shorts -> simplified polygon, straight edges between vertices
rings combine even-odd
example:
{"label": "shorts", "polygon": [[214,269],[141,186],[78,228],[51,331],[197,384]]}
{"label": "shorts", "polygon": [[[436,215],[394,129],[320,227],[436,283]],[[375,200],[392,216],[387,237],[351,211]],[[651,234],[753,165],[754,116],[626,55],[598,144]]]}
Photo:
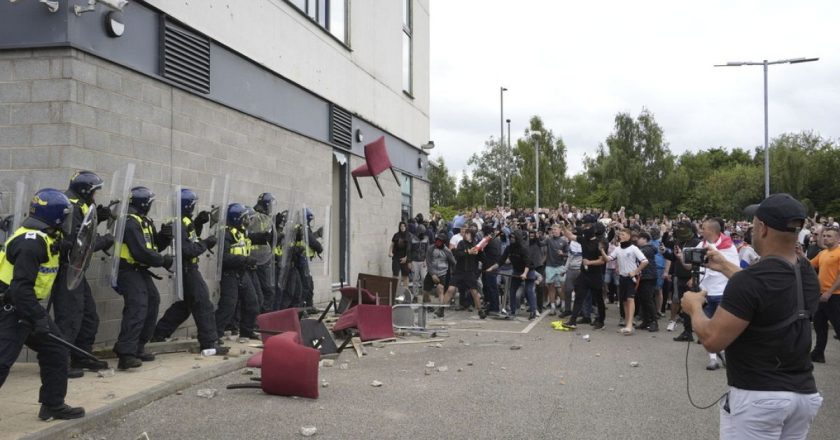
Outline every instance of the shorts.
{"label": "shorts", "polygon": [[656,275],[657,273],[656,286],[657,290],[663,288],[664,280],[663,276],[664,272],[664,266],[663,268],[657,267]]}
{"label": "shorts", "polygon": [[619,301],[622,302],[635,298],[636,290],[636,284],[632,277],[620,276],[619,291]]}
{"label": "shorts", "polygon": [[617,269],[609,269],[609,268],[605,270],[604,279],[604,283],[608,285],[611,283],[617,285],[619,284],[619,276],[616,270]]}
{"label": "shorts", "polygon": [[707,302],[704,307],[704,311],[707,317],[711,319],[720,304],[722,300],[722,295],[720,296],[707,296],[706,299]]}
{"label": "shorts", "polygon": [[403,276],[408,276],[410,271],[407,263],[400,263],[400,259],[394,258],[392,260],[392,275],[395,277],[402,275]]}
{"label": "shorts", "polygon": [[545,266],[545,280],[546,284],[561,285],[565,282],[566,270],[566,266]]}
{"label": "shorts", "polygon": [[478,278],[476,274],[463,273],[452,277],[452,285],[456,287],[460,293],[465,294],[471,290],[481,290],[477,279]]}
{"label": "shorts", "polygon": [[[434,290],[436,286],[432,278],[432,273],[428,272],[425,277],[423,283],[423,290],[428,292]],[[439,276],[439,278],[444,287],[444,292],[449,286],[450,281],[449,278],[449,273],[443,276]]]}

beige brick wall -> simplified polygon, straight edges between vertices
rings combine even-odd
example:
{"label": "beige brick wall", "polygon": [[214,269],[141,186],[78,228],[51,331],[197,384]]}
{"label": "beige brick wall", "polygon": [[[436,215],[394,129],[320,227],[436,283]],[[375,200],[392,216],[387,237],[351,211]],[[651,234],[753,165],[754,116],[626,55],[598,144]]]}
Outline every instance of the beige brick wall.
{"label": "beige brick wall", "polygon": [[[231,200],[253,205],[259,192],[270,191],[279,199],[279,207],[305,203],[316,213],[315,227],[322,225],[324,208],[332,202],[332,147],[322,144],[79,51],[68,49],[0,52],[0,189],[7,200],[16,180],[25,175],[33,186],[65,188],[70,175],[77,169],[91,169],[107,180],[99,201],[107,200],[112,172],[130,162],[136,164],[135,184],[149,186],[158,196],[151,215],[157,222],[167,216],[172,185],[178,184],[195,189],[201,198],[198,207],[206,209],[212,178],[231,173]],[[350,222],[351,281],[359,271],[386,275],[391,270],[386,248],[400,218],[400,191],[389,172],[380,177],[387,197],[382,198],[371,178],[359,180],[365,197],[360,200],[351,181]],[[101,320],[98,342],[110,345],[117,337],[123,301],[102,279],[106,271],[102,260],[96,258],[88,272]],[[329,279],[323,275],[323,263],[316,259],[312,266],[316,289],[316,301],[327,301],[331,297],[330,282],[339,279],[336,273]],[[428,210],[428,186],[415,179],[414,205],[424,213]],[[169,280],[158,282],[161,293],[161,314],[173,300]],[[351,157],[351,169],[361,163],[361,158]],[[184,331],[189,332],[193,322],[189,320]]]}

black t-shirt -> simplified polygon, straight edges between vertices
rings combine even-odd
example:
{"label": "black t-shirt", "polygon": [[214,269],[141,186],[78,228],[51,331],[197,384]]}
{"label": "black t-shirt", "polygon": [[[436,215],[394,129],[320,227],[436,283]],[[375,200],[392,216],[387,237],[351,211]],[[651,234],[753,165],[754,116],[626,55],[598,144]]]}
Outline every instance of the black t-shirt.
{"label": "black t-shirt", "polygon": [[[811,320],[799,319],[785,328],[771,331],[756,331],[751,328],[771,326],[785,320],[797,311],[797,293],[795,273],[791,265],[776,259],[762,259],[757,263],[733,275],[726,286],[720,306],[737,317],[750,322],[750,326],[729,345],[726,350],[728,385],[742,389],[765,391],[788,391],[806,394],[817,392],[809,353],[811,348]],[[804,302],[812,317],[817,308],[819,296],[819,283],[816,273],[806,259],[799,260],[803,286]]]}
{"label": "black t-shirt", "polygon": [[396,232],[392,238],[393,248],[393,259],[399,259],[407,257],[408,248],[409,244],[409,237],[407,232]]}
{"label": "black t-shirt", "polygon": [[[600,251],[607,249],[607,243],[601,238],[595,238],[588,240],[584,240],[580,242],[582,249],[582,258],[586,260],[599,260],[602,256]],[[600,277],[603,277],[606,266],[602,264],[589,266],[582,264],[581,269],[581,275],[587,276],[593,279]]]}

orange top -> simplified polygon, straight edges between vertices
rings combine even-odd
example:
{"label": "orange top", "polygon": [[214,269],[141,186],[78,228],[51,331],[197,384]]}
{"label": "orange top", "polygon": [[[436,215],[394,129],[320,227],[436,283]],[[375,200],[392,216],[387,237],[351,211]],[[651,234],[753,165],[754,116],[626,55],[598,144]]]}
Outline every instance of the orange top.
{"label": "orange top", "polygon": [[[832,285],[840,274],[840,246],[835,246],[833,250],[824,249],[814,257],[811,261],[812,266],[817,269],[820,283],[821,293],[825,293]],[[833,292],[834,295],[840,295],[840,289]]]}

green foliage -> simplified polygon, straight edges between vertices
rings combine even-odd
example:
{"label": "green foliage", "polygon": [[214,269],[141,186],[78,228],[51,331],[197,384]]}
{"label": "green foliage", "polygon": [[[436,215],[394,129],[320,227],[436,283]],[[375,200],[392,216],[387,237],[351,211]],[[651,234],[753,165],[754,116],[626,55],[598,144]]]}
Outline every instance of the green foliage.
{"label": "green foliage", "polygon": [[428,176],[430,183],[430,204],[434,206],[449,206],[455,203],[456,195],[456,184],[454,176],[450,175],[449,171],[445,164],[444,159],[441,157],[436,160],[429,160],[429,166]]}
{"label": "green foliage", "polygon": [[555,207],[565,198],[567,185],[566,176],[566,148],[562,139],[544,126],[543,121],[537,116],[530,118],[529,127],[525,132],[525,137],[517,140],[513,153],[514,172],[511,178],[514,206],[535,206],[536,164],[535,158],[538,146],[539,154],[539,172],[540,206],[549,207]]}
{"label": "green foliage", "polygon": [[445,221],[450,221],[458,214],[458,210],[450,206],[442,206],[432,205],[430,212],[433,213],[438,212],[441,216]]}

